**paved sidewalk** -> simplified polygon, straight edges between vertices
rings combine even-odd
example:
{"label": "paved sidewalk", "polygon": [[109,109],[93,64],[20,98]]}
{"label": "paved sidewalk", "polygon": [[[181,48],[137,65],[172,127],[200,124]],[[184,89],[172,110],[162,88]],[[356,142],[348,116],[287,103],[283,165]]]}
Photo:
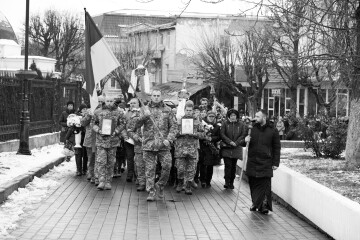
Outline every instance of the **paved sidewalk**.
{"label": "paved sidewalk", "polygon": [[[165,200],[147,203],[147,192],[137,192],[135,184],[126,182],[125,177],[114,179],[112,191],[99,191],[83,177],[72,177],[64,180],[63,184],[47,199],[43,202],[33,214],[21,223],[19,228],[10,233],[13,238],[20,239],[123,239],[129,240],[134,239],[152,239],[156,240],[185,239],[277,239],[329,239],[308,224],[297,217],[278,204],[274,203],[274,212],[266,216],[249,210],[251,202],[247,183],[243,183],[236,213],[233,212],[234,203],[236,198],[236,191],[223,190],[223,169],[215,167],[212,188],[195,190],[192,196],[176,193],[174,189],[166,187]],[[240,184],[237,180],[235,187]]]}

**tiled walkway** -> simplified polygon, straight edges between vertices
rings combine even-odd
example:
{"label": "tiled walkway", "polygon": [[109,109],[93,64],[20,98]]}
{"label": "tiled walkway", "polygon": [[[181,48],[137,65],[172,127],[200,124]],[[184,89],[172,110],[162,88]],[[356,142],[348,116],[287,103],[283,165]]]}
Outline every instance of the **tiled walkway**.
{"label": "tiled walkway", "polygon": [[[135,184],[125,182],[125,177],[114,179],[112,191],[99,191],[84,178],[74,177],[64,179],[64,183],[47,199],[43,201],[36,211],[24,221],[20,223],[20,227],[10,234],[17,239],[124,239],[128,240],[135,239],[162,239],[166,240],[175,239],[243,239],[249,240],[254,239],[327,239],[324,235],[279,205],[274,203],[274,212],[267,216],[248,211],[251,204],[248,185],[243,182],[236,213],[233,212],[234,203],[236,198],[236,191],[223,190],[223,172],[222,167],[215,167],[212,188],[208,189],[197,189],[191,196],[176,193],[174,189],[167,187],[165,193],[165,199],[150,203],[146,202],[147,192],[137,192]],[[236,181],[235,189],[240,182]]]}

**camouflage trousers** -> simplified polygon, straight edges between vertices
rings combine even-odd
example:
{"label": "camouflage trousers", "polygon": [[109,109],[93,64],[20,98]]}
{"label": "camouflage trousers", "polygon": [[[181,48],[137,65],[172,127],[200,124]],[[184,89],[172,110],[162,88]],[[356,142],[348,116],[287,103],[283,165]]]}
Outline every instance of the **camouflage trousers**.
{"label": "camouflage trousers", "polygon": [[170,172],[171,166],[171,154],[169,150],[163,150],[161,151],[143,151],[143,158],[145,162],[146,187],[147,191],[152,191],[154,190],[155,178],[155,174],[157,162],[158,159],[161,164],[162,169],[161,171],[161,175],[159,179],[158,183],[161,187],[165,186],[168,180]]}
{"label": "camouflage trousers", "polygon": [[177,174],[177,178],[180,179],[184,179],[184,182],[191,181],[193,180],[195,175],[197,166],[198,158],[193,156],[188,155],[185,157],[178,157],[176,160]]}
{"label": "camouflage trousers", "polygon": [[95,167],[96,167],[96,172],[98,176],[99,182],[111,182],[113,175],[114,167],[116,159],[116,147],[112,148],[107,148],[99,147],[98,145],[96,155],[97,155]]}
{"label": "camouflage trousers", "polygon": [[91,147],[86,147],[87,154],[88,158],[88,175],[92,178],[96,177],[95,176],[94,170],[95,164],[95,152],[93,152]]}
{"label": "camouflage trousers", "polygon": [[145,167],[145,162],[143,157],[143,153],[135,153],[134,159],[135,165],[136,166],[135,171],[137,175],[137,180],[138,178],[139,185],[145,186],[146,184]]}

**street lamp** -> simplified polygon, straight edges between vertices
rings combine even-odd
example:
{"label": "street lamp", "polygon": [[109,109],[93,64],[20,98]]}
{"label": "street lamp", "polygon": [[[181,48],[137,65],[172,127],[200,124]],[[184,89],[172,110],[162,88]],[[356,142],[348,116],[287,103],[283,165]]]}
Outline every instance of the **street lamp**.
{"label": "street lamp", "polygon": [[29,0],[26,0],[26,14],[25,37],[25,47],[24,66],[24,70],[17,71],[16,75],[22,82],[22,109],[20,121],[20,139],[19,148],[17,154],[30,155],[32,154],[29,148],[29,135],[30,121],[29,102],[30,84],[30,80],[35,78],[37,76],[36,72],[28,69],[28,46],[29,24]]}

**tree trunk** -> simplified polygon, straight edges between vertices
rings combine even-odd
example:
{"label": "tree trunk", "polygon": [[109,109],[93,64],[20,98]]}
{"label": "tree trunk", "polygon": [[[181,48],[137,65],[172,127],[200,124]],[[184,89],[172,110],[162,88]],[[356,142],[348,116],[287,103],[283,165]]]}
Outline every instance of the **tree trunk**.
{"label": "tree trunk", "polygon": [[255,113],[256,113],[258,107],[257,102],[258,101],[254,98],[249,99],[247,101],[247,105],[249,116],[253,118],[255,117]]}
{"label": "tree trunk", "polygon": [[353,99],[350,104],[350,112],[348,130],[346,142],[346,161],[347,161],[346,165],[348,169],[352,169],[360,166],[360,100],[358,99]]}
{"label": "tree trunk", "polygon": [[360,102],[359,81],[358,76],[360,71],[358,66],[360,66],[360,60],[359,56],[360,52],[360,0],[359,4],[355,12],[356,26],[356,55],[354,59],[354,78],[351,85],[352,90],[350,106],[350,112],[348,128],[345,155],[346,153],[346,167],[349,169],[353,169],[360,166],[360,106]]}

